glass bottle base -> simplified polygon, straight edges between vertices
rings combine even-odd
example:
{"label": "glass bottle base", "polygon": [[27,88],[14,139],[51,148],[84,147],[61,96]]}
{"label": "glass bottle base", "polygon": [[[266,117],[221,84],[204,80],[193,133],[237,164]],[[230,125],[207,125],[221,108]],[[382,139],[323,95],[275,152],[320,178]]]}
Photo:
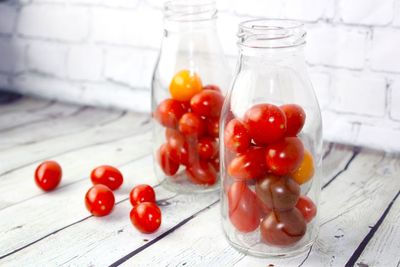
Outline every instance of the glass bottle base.
{"label": "glass bottle base", "polygon": [[162,186],[166,189],[170,191],[183,194],[200,193],[207,193],[211,192],[218,191],[220,183],[218,178],[215,184],[210,186],[198,185],[188,181],[187,177],[183,174],[179,174],[173,177],[164,177],[164,179],[161,183]]}

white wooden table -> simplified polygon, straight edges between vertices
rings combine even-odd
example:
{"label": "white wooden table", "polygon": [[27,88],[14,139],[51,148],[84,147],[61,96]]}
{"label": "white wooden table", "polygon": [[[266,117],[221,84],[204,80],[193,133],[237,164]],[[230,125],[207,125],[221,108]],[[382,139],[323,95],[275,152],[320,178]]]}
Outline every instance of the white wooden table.
{"label": "white wooden table", "polygon": [[[335,144],[325,144],[324,175],[320,212],[322,225],[318,241],[307,253],[294,258],[280,259],[261,259],[244,255],[229,246],[222,233],[219,215],[220,209],[218,193],[198,195],[186,195],[171,193],[159,186],[154,176],[151,155],[151,123],[148,115],[98,109],[64,104],[25,97],[14,102],[0,105],[0,266],[215,266],[400,266],[400,156]],[[98,218],[89,215],[84,204],[84,194],[91,185],[88,176],[92,168],[101,164],[117,165],[124,174],[125,181],[121,189],[115,192],[117,204],[110,216]],[[128,195],[131,188],[138,183],[146,183],[154,186],[163,215],[163,223],[156,233],[148,235],[140,234],[131,224],[129,217],[130,206]],[[64,171],[63,179],[58,189],[46,194],[36,187],[33,178],[34,169],[42,160],[52,159],[61,163]]]}

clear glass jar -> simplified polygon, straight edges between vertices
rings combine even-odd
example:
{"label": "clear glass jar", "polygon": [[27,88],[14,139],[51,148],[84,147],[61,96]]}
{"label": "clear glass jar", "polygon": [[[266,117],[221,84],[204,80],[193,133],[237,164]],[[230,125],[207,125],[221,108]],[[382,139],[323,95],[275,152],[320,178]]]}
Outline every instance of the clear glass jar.
{"label": "clear glass jar", "polygon": [[317,236],[318,230],[317,209],[320,192],[322,140],[322,125],[320,109],[307,73],[303,50],[306,35],[301,24],[293,21],[260,19],[240,23],[238,36],[239,55],[235,77],[226,98],[221,117],[221,157],[221,173],[223,190],[221,192],[223,228],[229,242],[242,252],[261,257],[293,255],[304,251],[312,245]]}
{"label": "clear glass jar", "polygon": [[228,87],[232,74],[225,60],[223,52],[219,42],[216,26],[217,11],[215,1],[193,0],[179,0],[167,2],[164,8],[164,34],[158,60],[155,69],[152,84],[152,107],[154,122],[154,147],[153,151],[156,175],[165,187],[173,191],[188,193],[193,192],[204,192],[218,189],[219,183],[219,119],[225,93]]}

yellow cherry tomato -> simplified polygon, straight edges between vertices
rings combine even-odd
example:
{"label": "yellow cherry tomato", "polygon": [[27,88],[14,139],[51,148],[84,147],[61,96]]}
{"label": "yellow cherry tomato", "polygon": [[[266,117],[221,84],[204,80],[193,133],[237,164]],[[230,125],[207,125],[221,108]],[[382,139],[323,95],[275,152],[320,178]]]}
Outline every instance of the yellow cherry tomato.
{"label": "yellow cherry tomato", "polygon": [[188,70],[182,70],[176,74],[173,78],[169,87],[170,92],[173,99],[180,101],[188,101],[196,94],[202,90],[202,82],[199,76],[195,73]]}
{"label": "yellow cherry tomato", "polygon": [[308,150],[304,150],[304,157],[300,167],[291,174],[292,178],[300,185],[305,183],[311,179],[314,174],[314,164],[312,155]]}

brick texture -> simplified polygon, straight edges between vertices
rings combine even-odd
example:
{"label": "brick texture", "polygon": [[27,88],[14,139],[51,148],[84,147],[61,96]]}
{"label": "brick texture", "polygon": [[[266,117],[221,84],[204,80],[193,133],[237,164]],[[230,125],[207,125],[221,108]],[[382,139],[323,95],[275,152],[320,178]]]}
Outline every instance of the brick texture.
{"label": "brick texture", "polygon": [[[0,3],[0,86],[9,86],[20,92],[73,102],[131,109],[146,112],[150,110],[150,88],[152,75],[163,33],[162,24],[162,6],[166,0],[21,0]],[[400,132],[400,0],[246,0],[216,0],[220,11],[217,22],[222,47],[230,65],[234,67],[237,60],[237,24],[242,21],[259,17],[296,19],[304,22],[308,33],[306,49],[306,55],[310,76],[323,112],[325,138],[334,141],[371,146],[390,150],[388,143],[392,142],[394,149],[400,150],[400,145],[391,139]],[[373,139],[377,134],[384,138]]]}

